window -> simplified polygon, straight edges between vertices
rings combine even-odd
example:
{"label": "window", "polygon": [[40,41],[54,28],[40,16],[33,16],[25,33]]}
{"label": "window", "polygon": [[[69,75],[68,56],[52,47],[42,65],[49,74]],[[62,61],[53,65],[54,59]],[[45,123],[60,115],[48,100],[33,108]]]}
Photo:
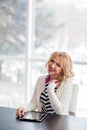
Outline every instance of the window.
{"label": "window", "polygon": [[0,105],[16,107],[20,104],[18,103],[24,103],[25,85],[25,72],[26,74],[25,68],[26,64],[25,60],[26,56],[26,44],[27,40],[26,35],[26,30],[27,10],[27,1],[25,0],[15,0],[17,1],[9,0],[2,0],[4,1],[0,1]]}

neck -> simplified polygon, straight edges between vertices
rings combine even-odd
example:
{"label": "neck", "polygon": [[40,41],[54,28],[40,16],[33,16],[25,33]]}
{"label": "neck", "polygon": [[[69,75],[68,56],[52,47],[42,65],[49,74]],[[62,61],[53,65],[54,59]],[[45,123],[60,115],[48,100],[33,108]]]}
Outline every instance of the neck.
{"label": "neck", "polygon": [[50,80],[57,80],[58,79],[58,75],[56,76],[57,75],[53,76],[55,75],[50,75]]}

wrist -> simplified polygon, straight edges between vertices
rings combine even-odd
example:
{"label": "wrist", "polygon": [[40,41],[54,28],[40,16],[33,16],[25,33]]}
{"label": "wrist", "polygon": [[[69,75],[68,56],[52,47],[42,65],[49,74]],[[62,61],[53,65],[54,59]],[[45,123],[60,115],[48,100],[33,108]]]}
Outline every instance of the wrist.
{"label": "wrist", "polygon": [[57,85],[53,82],[50,82],[48,86],[48,90],[50,91],[54,91],[54,89],[56,86]]}

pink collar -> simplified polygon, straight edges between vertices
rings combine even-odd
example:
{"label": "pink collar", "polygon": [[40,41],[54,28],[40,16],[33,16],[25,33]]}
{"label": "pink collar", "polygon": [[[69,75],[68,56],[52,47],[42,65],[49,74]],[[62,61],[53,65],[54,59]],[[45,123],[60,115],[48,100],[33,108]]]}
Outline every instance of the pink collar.
{"label": "pink collar", "polygon": [[45,80],[45,84],[48,84],[50,81],[50,75],[47,75]]}

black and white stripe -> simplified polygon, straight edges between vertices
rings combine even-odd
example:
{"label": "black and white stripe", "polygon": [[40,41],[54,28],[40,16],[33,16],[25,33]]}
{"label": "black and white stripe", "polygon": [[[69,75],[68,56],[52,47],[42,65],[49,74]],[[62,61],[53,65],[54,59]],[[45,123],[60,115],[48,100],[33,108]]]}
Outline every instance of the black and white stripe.
{"label": "black and white stripe", "polygon": [[[44,91],[42,92],[40,96],[40,100],[42,104],[42,111],[49,113],[54,113],[54,111],[50,103],[49,96],[48,98],[47,88],[48,84],[46,84],[45,87]],[[53,90],[56,92],[57,87]]]}

